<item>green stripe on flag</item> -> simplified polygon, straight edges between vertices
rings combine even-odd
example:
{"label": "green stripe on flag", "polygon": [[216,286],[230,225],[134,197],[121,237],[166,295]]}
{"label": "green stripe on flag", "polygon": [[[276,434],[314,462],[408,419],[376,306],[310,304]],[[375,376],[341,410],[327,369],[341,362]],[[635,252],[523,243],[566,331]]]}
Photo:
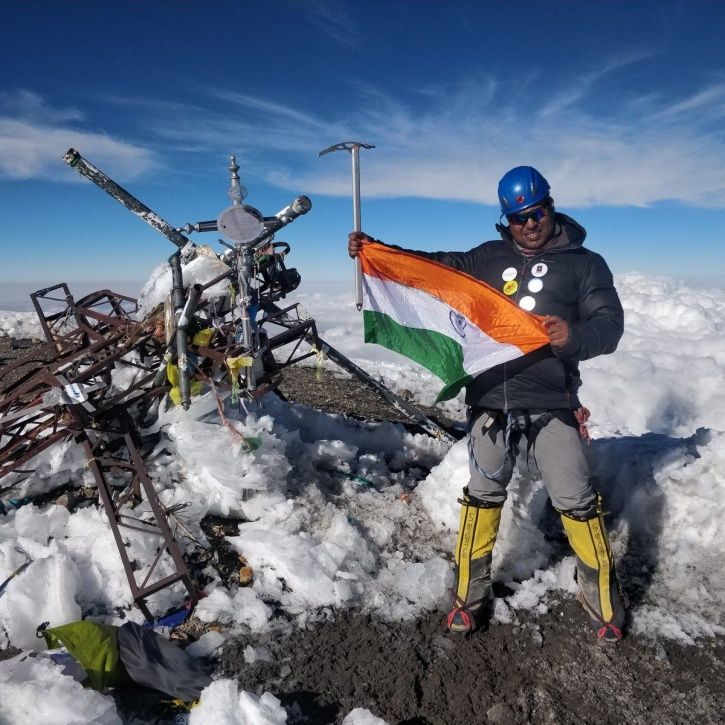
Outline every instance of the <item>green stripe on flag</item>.
{"label": "green stripe on flag", "polygon": [[393,350],[415,361],[429,370],[443,381],[445,386],[440,392],[435,402],[453,398],[472,378],[463,368],[463,351],[461,345],[448,336],[431,330],[412,328],[401,325],[388,315],[364,309],[363,314],[365,342],[378,344]]}

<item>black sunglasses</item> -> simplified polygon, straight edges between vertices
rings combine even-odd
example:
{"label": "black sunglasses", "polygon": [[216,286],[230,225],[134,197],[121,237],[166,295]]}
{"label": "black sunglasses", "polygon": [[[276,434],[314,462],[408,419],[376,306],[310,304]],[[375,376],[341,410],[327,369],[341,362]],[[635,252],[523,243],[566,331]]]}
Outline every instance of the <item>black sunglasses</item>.
{"label": "black sunglasses", "polygon": [[509,222],[522,225],[526,224],[529,219],[532,219],[537,222],[544,218],[550,212],[550,208],[548,205],[542,206],[528,212],[522,212],[506,215]]}

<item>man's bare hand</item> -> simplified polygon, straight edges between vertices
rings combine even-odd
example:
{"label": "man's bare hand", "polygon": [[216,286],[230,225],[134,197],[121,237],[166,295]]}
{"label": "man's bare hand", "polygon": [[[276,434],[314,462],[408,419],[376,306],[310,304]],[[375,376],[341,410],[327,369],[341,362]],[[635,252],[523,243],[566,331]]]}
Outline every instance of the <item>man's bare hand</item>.
{"label": "man's bare hand", "polygon": [[556,316],[547,315],[542,317],[551,345],[558,348],[564,348],[571,338],[571,332],[569,324],[563,319]]}
{"label": "man's bare hand", "polygon": [[376,241],[363,232],[351,232],[348,237],[348,252],[350,257],[353,258],[357,257],[363,245],[367,243]]}

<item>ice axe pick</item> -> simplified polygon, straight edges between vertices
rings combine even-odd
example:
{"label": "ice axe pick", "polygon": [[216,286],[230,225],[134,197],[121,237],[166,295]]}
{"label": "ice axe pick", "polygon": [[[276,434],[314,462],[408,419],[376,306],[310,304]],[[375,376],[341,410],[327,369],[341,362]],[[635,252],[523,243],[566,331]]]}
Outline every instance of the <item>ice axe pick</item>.
{"label": "ice axe pick", "polygon": [[[360,175],[359,154],[360,148],[369,149],[375,148],[375,146],[356,141],[350,141],[348,142],[342,142],[331,146],[319,152],[319,156],[336,151],[350,151],[352,158],[353,206],[353,231],[361,231],[360,192]],[[359,257],[355,257],[355,288],[356,306],[358,310],[362,310],[362,280],[361,263]]]}

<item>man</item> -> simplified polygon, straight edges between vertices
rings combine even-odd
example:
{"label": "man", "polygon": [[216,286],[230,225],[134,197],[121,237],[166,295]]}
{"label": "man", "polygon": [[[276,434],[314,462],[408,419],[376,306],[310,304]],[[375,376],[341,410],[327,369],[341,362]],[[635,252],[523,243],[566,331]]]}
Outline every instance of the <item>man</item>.
{"label": "man", "polygon": [[[576,555],[580,599],[600,640],[615,641],[621,639],[625,612],[603,520],[601,497],[592,489],[582,443],[588,413],[576,397],[580,382],[577,362],[614,351],[623,332],[623,310],[604,259],[582,246],[587,232],[571,218],[556,211],[547,180],[534,168],[522,165],[506,173],[497,187],[502,215],[509,223],[495,225],[502,239],[486,242],[468,252],[412,252],[462,271],[492,286],[527,310],[542,317],[551,345],[481,373],[467,387],[470,481],[463,491],[461,517],[455,553],[456,573],[455,607],[446,619],[451,632],[471,632],[483,623],[491,591],[491,559],[503,506],[522,437],[526,438],[527,452],[536,463],[554,507],[559,511],[567,537]],[[373,240],[361,231],[349,234],[348,252],[354,259],[364,244]]]}

